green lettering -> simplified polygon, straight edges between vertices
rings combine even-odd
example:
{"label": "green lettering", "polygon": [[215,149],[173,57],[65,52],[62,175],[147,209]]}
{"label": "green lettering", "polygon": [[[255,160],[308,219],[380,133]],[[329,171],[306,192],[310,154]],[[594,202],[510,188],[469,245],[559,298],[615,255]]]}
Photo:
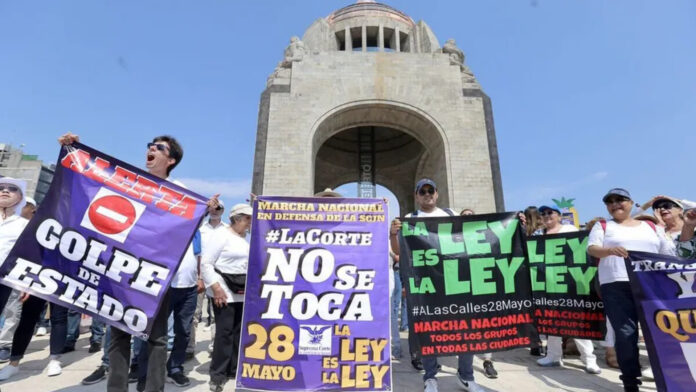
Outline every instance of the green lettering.
{"label": "green lettering", "polygon": [[503,221],[489,222],[488,225],[489,227],[499,239],[500,248],[501,254],[507,254],[511,253],[512,245],[512,238],[516,231],[518,223],[518,219],[514,219],[510,221],[507,227],[503,226]]}
{"label": "green lettering", "polygon": [[445,295],[452,295],[456,294],[469,293],[471,289],[471,285],[470,281],[459,281],[459,260],[455,259],[448,259],[443,261],[443,269],[445,289]]}
{"label": "green lettering", "polygon": [[418,288],[415,284],[415,278],[411,277],[409,280],[409,289],[410,289],[409,293],[414,294],[422,294],[435,293],[435,289],[430,277],[422,277]]}
{"label": "green lettering", "polygon": [[585,237],[582,242],[575,238],[568,240],[568,244],[573,254],[573,264],[587,264],[587,244],[590,237]]}
{"label": "green lettering", "polygon": [[469,262],[470,272],[471,270],[471,278],[472,294],[475,295],[492,294],[496,293],[496,282],[491,280],[493,276],[491,268],[495,266],[496,262],[494,258],[472,258]]}
{"label": "green lettering", "polygon": [[412,257],[413,267],[420,267],[424,266],[424,259],[423,257],[425,253],[425,250],[413,250],[412,253]]}
{"label": "green lettering", "polygon": [[530,274],[532,291],[545,291],[545,284],[543,281],[539,281],[538,278],[538,267],[536,266],[531,266],[530,269]]}
{"label": "green lettering", "polygon": [[545,258],[546,264],[565,264],[565,256],[563,252],[563,246],[566,242],[565,238],[546,239],[545,246]]}
{"label": "green lettering", "polygon": [[440,249],[441,254],[446,255],[465,253],[464,242],[456,242],[452,240],[452,223],[442,223],[438,225],[438,234]]}
{"label": "green lettering", "polygon": [[527,241],[527,246],[529,259],[530,263],[543,263],[544,261],[544,257],[542,254],[538,254],[537,251],[537,241],[535,240],[529,240],[531,241]]}
{"label": "green lettering", "polygon": [[402,225],[402,236],[405,237],[414,235],[413,231],[410,227],[409,223],[405,222],[403,222]]}
{"label": "green lettering", "polygon": [[464,222],[462,227],[463,233],[463,237],[466,248],[469,255],[490,254],[491,250],[490,244],[486,241],[485,232],[487,229],[487,225],[485,221],[475,221],[473,222]]}
{"label": "green lettering", "polygon": [[511,293],[515,292],[515,276],[517,271],[524,262],[524,257],[513,257],[510,261],[506,258],[497,259],[496,262],[498,268],[503,276],[504,282],[504,287],[505,293]]}
{"label": "green lettering", "polygon": [[578,295],[590,295],[590,284],[596,273],[597,267],[592,266],[587,268],[583,273],[582,267],[572,267],[568,269],[570,274],[573,278],[575,282],[576,286],[576,291]]}
{"label": "green lettering", "polygon": [[414,234],[412,235],[421,236],[428,236],[428,231],[425,225],[425,222],[418,222],[415,224],[414,231],[413,229]]}
{"label": "green lettering", "polygon": [[425,264],[429,266],[433,266],[437,265],[439,261],[438,254],[436,249],[430,249],[425,251],[425,256],[426,260]]}
{"label": "green lettering", "polygon": [[567,293],[567,286],[564,282],[564,278],[567,271],[567,266],[546,266],[546,293]]}

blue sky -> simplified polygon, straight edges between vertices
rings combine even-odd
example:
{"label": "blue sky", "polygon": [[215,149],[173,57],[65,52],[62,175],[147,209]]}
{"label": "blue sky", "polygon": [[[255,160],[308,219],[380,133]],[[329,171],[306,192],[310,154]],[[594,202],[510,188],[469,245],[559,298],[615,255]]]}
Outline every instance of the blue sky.
{"label": "blue sky", "polygon": [[[185,150],[184,160],[173,174],[204,195],[219,189],[228,205],[245,199],[250,187],[259,99],[267,77],[280,59],[291,35],[301,35],[314,20],[354,1],[108,1],[88,0],[59,2],[0,2],[0,143],[25,144],[24,151],[50,162],[58,155],[56,137],[69,130],[79,134],[85,143],[138,166],[144,166],[145,143],[155,134],[171,133],[181,140]],[[430,25],[441,42],[454,37],[483,88],[492,99],[507,210],[551,202],[550,198],[573,197],[583,220],[605,213],[600,197],[612,186],[626,186],[640,202],[658,193],[696,200],[692,160],[696,139],[693,119],[696,109],[696,1],[595,0],[445,1],[395,0],[386,3]]]}

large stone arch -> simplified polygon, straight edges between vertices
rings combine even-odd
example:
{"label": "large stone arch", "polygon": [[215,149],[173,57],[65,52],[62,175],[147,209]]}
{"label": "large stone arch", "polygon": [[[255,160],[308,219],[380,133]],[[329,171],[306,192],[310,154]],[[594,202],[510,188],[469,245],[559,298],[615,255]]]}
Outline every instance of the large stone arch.
{"label": "large stone arch", "polygon": [[438,185],[440,197],[439,205],[448,206],[451,199],[449,185],[452,181],[449,166],[449,154],[446,134],[437,121],[419,109],[400,102],[381,100],[366,100],[348,103],[333,108],[317,119],[310,133],[312,178],[315,192],[328,187],[334,188],[343,184],[357,180],[358,169],[357,158],[357,145],[354,153],[350,149],[353,134],[361,127],[370,127],[374,129],[378,139],[382,136],[381,149],[377,147],[375,182],[384,186],[392,191],[399,201],[401,211],[414,210],[413,187],[418,178],[431,177]]}

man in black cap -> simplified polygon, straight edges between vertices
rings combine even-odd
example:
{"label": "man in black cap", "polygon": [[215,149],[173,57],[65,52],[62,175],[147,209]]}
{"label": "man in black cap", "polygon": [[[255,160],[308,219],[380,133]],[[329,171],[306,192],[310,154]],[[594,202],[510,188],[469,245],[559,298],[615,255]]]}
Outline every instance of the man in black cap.
{"label": "man in black cap", "polygon": [[[406,215],[406,217],[440,217],[453,216],[458,215],[448,208],[442,209],[437,207],[438,194],[437,187],[434,181],[428,178],[424,178],[417,182],[415,189],[415,199],[418,210]],[[465,391],[474,392],[484,391],[474,380],[473,367],[473,354],[462,354],[458,356],[458,368],[457,377],[460,384]],[[438,392],[436,376],[440,367],[435,357],[427,357],[419,361],[412,353],[412,365],[418,369],[421,361],[425,373],[423,377],[424,383],[424,392]],[[392,252],[397,255],[399,254],[398,234],[402,226],[401,221],[397,218],[392,221],[390,232],[390,241]]]}

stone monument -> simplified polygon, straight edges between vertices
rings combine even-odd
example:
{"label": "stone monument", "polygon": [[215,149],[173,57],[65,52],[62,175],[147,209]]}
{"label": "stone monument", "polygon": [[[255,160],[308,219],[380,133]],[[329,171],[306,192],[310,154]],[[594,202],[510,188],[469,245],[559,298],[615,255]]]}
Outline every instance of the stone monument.
{"label": "stone monument", "polygon": [[421,177],[430,177],[439,185],[440,205],[456,208],[471,208],[480,213],[504,210],[503,195],[491,103],[466,63],[464,53],[451,38],[442,46],[425,21],[416,22],[405,14],[389,6],[371,1],[362,0],[317,20],[307,29],[302,38],[292,37],[283,58],[270,76],[260,101],[252,190],[255,194],[304,196],[352,182],[359,182],[360,196],[370,196],[375,184],[381,184],[395,194],[404,213],[413,209],[413,185]]}

